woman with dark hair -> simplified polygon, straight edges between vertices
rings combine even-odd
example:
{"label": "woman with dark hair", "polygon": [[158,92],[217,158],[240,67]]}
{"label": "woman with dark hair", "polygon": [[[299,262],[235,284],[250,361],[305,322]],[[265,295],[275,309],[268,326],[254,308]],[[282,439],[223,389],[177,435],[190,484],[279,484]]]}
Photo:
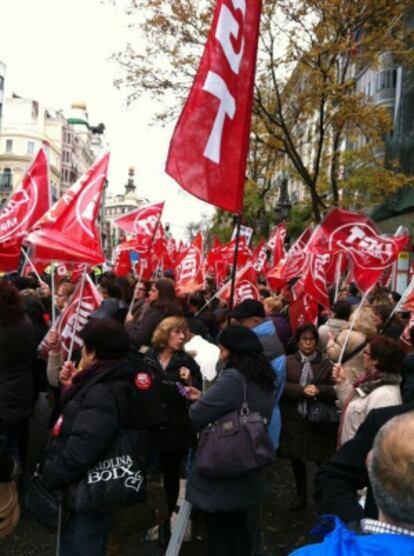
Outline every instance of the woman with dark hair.
{"label": "woman with dark hair", "polygon": [[[188,413],[188,403],[185,397],[178,391],[179,385],[191,385],[199,389],[202,385],[202,378],[199,366],[194,359],[184,352],[184,347],[188,334],[187,323],[183,317],[168,317],[160,322],[154,332],[152,340],[152,348],[145,353],[144,362],[152,371],[153,376],[158,386],[164,411],[164,425],[159,440],[159,458],[167,500],[170,517],[175,508],[179,492],[179,480],[182,463],[192,440],[192,433]],[[160,529],[159,541],[161,545],[167,545],[170,533],[170,524],[169,520]]]}
{"label": "woman with dark hair", "polygon": [[[82,370],[77,371],[71,362],[64,363],[60,376],[60,381],[63,387],[61,396],[60,415],[52,430],[52,439],[46,450],[45,458],[41,468],[45,484],[51,489],[66,490],[71,484],[76,482],[103,457],[114,440],[125,417],[124,412],[128,404],[129,397],[136,372],[126,358],[129,350],[129,339],[123,325],[112,319],[95,319],[88,322],[79,335],[84,343],[82,359]],[[107,511],[97,511],[93,513],[70,512],[62,530],[60,549],[61,556],[105,556],[109,531],[111,514]]]}
{"label": "woman with dark hair", "polygon": [[32,373],[36,355],[36,345],[34,329],[30,320],[25,314],[23,302],[17,289],[7,281],[0,281],[0,426],[7,438],[9,454],[22,463],[24,463],[27,447],[27,432],[28,420],[33,410],[35,395]]}
{"label": "woman with dark hair", "polygon": [[209,338],[215,339],[219,331],[216,316],[212,311],[209,305],[206,305],[206,299],[204,295],[200,292],[196,292],[189,295],[187,300],[188,310],[189,314],[202,322],[204,325],[208,334]]}
{"label": "woman with dark hair", "polygon": [[[208,391],[204,394],[194,387],[187,387],[190,398],[197,401],[190,406],[189,415],[193,426],[200,429],[215,421],[231,411],[239,410],[244,400],[244,391],[246,387],[246,398],[251,411],[258,412],[269,422],[272,414],[274,389],[274,373],[270,364],[262,353],[263,348],[255,333],[246,327],[238,325],[230,325],[219,335],[220,358],[224,367],[219,376]],[[206,479],[197,470],[197,456],[187,484],[187,498],[194,506],[205,512],[207,529],[207,556],[250,556],[252,552],[252,542],[247,523],[247,511],[259,505],[264,495],[264,479],[262,470],[256,470],[243,475],[226,479]]]}
{"label": "woman with dark hair", "polygon": [[365,347],[363,352],[364,360],[364,371],[357,380],[351,382],[347,376],[345,369],[339,364],[335,365],[333,375],[336,384],[335,388],[342,411],[339,438],[340,446],[355,436],[357,430],[371,410],[381,407],[397,405],[402,402],[400,389],[401,377],[401,351],[397,342],[391,338],[381,335],[377,335],[372,338]]}
{"label": "woman with dark hair", "polygon": [[280,407],[282,418],[282,427],[279,452],[280,456],[290,459],[296,487],[297,497],[289,509],[293,511],[298,511],[304,508],[307,502],[307,478],[306,461],[312,461],[319,464],[330,457],[335,452],[336,440],[336,426],[311,424],[307,419],[308,401],[315,399],[334,405],[336,397],[332,377],[332,363],[318,350],[319,334],[314,324],[305,324],[297,328],[295,335],[297,351],[286,358],[286,385],[280,401]]}
{"label": "woman with dark hair", "polygon": [[134,299],[131,307],[126,319],[126,323],[132,320],[136,322],[141,320],[143,316],[145,311],[148,307],[147,303],[147,299],[151,288],[151,283],[147,281],[143,280],[138,280],[134,286],[133,299]]}
{"label": "woman with dark hair", "polygon": [[165,318],[171,316],[182,316],[182,311],[176,295],[174,283],[169,278],[162,278],[155,281],[151,287],[148,298],[149,304],[148,308],[144,313],[142,318],[139,322],[129,321],[126,325],[133,348],[140,351],[144,346],[149,347],[151,343],[152,336],[159,323]]}

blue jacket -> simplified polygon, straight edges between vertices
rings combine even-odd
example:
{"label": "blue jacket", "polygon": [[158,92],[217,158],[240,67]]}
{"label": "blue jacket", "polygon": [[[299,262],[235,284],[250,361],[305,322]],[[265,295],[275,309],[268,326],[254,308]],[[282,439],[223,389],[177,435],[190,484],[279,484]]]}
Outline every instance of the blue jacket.
{"label": "blue jacket", "polygon": [[292,552],[290,556],[393,556],[397,555],[414,556],[414,537],[406,535],[384,533],[370,534],[358,534],[348,529],[338,517],[328,516],[324,516],[335,524],[334,530],[326,535],[322,543],[306,546]]}
{"label": "blue jacket", "polygon": [[275,374],[275,394],[274,403],[271,421],[268,428],[269,435],[272,441],[275,450],[278,448],[281,429],[281,416],[279,406],[279,401],[285,385],[286,374],[285,373],[285,366],[286,358],[283,346],[277,334],[273,321],[270,319],[264,321],[252,329],[261,341],[264,351],[264,355],[267,357],[271,364]]}

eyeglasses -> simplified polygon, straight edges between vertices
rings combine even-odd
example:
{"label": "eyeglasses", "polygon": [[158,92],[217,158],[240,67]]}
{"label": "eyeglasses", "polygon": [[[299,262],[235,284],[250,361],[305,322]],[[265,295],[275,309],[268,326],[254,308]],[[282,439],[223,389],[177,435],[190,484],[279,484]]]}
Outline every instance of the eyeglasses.
{"label": "eyeglasses", "polygon": [[314,337],[313,336],[311,337],[307,337],[301,336],[303,337],[300,337],[299,341],[310,342],[314,342],[316,341]]}

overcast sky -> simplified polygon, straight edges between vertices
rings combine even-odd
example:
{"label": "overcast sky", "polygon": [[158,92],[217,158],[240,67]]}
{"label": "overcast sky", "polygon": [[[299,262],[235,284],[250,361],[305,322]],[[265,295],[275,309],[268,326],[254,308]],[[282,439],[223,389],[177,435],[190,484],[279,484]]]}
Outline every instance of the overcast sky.
{"label": "overcast sky", "polygon": [[150,126],[151,118],[156,108],[149,98],[144,98],[130,108],[125,107],[123,91],[117,91],[111,85],[117,68],[108,59],[114,51],[122,48],[128,35],[127,19],[121,10],[110,5],[102,5],[99,0],[0,0],[0,20],[2,24],[0,35],[0,60],[6,64],[6,97],[13,92],[21,96],[32,98],[53,109],[63,108],[67,113],[72,101],[80,100],[87,103],[90,124],[105,123],[107,130],[106,135],[111,151],[111,162],[109,178],[111,192],[123,192],[129,166],[135,166],[138,194],[155,202],[166,199],[163,221],[171,223],[172,231],[177,238],[183,237],[186,223],[198,219],[202,213],[212,213],[211,207],[182,191],[164,172],[165,161],[173,126],[165,128]]}

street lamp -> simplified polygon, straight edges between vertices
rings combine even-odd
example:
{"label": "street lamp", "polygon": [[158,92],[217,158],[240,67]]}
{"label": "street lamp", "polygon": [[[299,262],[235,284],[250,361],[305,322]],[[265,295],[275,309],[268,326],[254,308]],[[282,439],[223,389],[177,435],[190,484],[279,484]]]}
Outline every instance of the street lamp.
{"label": "street lamp", "polygon": [[92,134],[96,134],[101,135],[104,133],[105,129],[105,125],[102,123],[100,123],[96,126],[91,126],[86,120],[79,118],[68,118],[66,122],[70,125],[83,125],[87,127],[90,130]]}
{"label": "street lamp", "polygon": [[276,205],[274,209],[277,221],[281,222],[282,221],[287,220],[292,204],[289,197],[288,186],[288,179],[284,174],[280,182],[280,191],[279,198]]}

